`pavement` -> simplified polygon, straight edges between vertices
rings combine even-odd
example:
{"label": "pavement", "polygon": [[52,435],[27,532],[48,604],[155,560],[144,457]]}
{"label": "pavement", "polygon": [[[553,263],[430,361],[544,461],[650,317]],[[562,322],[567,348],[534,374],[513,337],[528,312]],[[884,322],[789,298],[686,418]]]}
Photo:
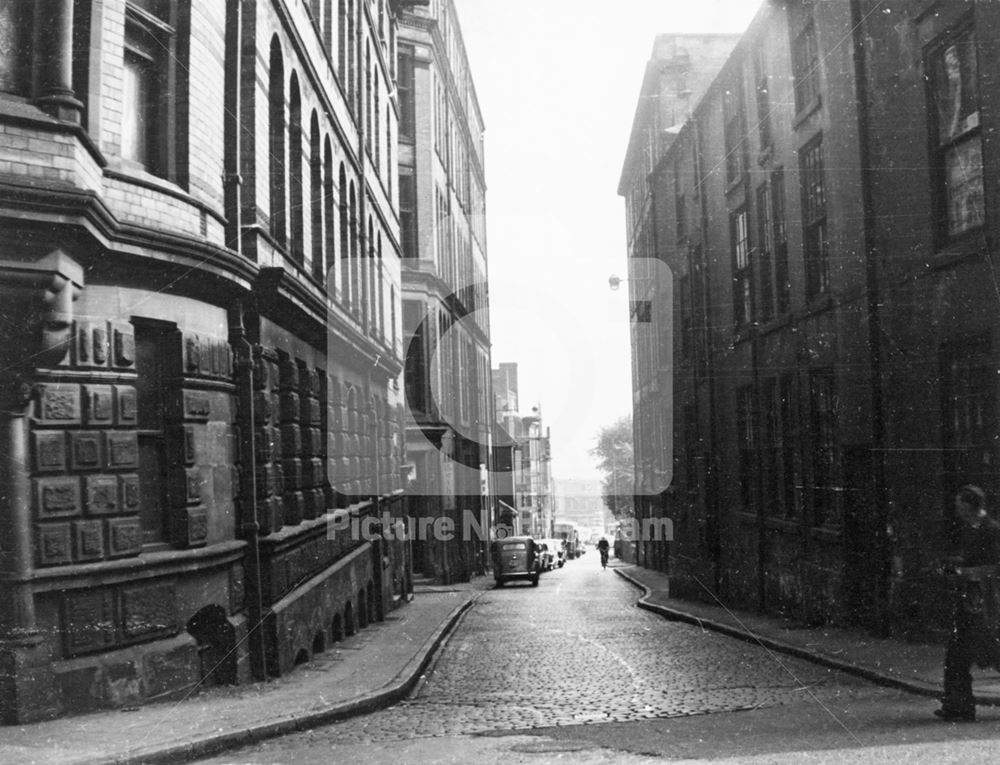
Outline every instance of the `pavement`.
{"label": "pavement", "polygon": [[181,762],[253,744],[262,740],[387,707],[403,699],[417,686],[435,653],[472,603],[493,581],[491,577],[478,577],[470,583],[444,586],[416,585],[413,600],[388,614],[384,621],[373,623],[282,678],[238,686],[208,688],[183,701],[81,715],[27,725],[0,727],[0,763],[27,765],[124,765]]}
{"label": "pavement", "polygon": [[[0,727],[0,763],[63,765],[123,765],[180,762],[246,746],[274,737],[380,709],[407,698],[422,680],[436,652],[478,597],[493,585],[491,577],[478,577],[469,583],[445,586],[417,585],[413,601],[390,613],[384,621],[371,625],[282,678],[240,686],[210,688],[182,701],[82,715],[28,725]],[[771,652],[788,654],[890,686],[925,696],[940,695],[944,646],[875,638],[861,632],[827,627],[807,628],[772,617],[730,609],[721,603],[711,604],[671,598],[667,575],[615,561],[608,567],[643,591],[637,605],[669,619],[685,622],[760,645]],[[974,685],[978,703],[1000,707],[1000,673],[975,671]]]}
{"label": "pavement", "polygon": [[[890,638],[876,638],[862,631],[825,626],[809,627],[776,617],[730,608],[719,600],[713,604],[670,597],[669,577],[663,573],[614,561],[609,568],[645,592],[638,602],[638,606],[670,619],[689,623],[757,644],[772,652],[791,655],[825,666],[859,676],[878,684],[929,697],[940,697],[942,691],[944,646],[937,643],[916,643]],[[1000,673],[973,667],[973,688],[978,705],[1000,706]]]}

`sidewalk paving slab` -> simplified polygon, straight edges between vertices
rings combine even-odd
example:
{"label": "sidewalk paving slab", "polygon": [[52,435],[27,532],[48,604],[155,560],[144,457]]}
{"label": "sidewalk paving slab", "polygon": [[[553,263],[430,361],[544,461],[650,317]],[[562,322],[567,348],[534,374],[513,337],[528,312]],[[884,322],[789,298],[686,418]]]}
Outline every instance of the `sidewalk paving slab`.
{"label": "sidewalk paving slab", "polygon": [[[768,650],[787,654],[865,678],[879,684],[930,697],[941,697],[944,645],[906,642],[898,639],[873,637],[861,631],[827,626],[808,627],[771,616],[728,608],[722,603],[713,604],[669,597],[669,575],[630,564],[615,563],[611,565],[620,576],[646,592],[638,602],[638,606],[670,619],[689,623],[763,646]],[[1000,707],[1000,672],[973,668],[973,683],[977,704]]]}
{"label": "sidewalk paving slab", "polygon": [[387,614],[385,621],[372,623],[284,677],[240,686],[212,687],[179,702],[155,704],[126,710],[116,709],[26,725],[0,727],[0,762],[24,765],[130,765],[181,762],[253,744],[261,740],[384,708],[405,698],[417,684],[433,655],[465,612],[493,581],[483,576],[468,584],[416,587],[414,600]]}

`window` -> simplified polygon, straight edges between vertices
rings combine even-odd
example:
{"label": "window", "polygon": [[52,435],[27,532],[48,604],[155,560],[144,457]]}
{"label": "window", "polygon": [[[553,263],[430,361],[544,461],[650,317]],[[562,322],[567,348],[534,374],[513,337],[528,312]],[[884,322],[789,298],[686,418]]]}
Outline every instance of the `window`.
{"label": "window", "polygon": [[818,47],[815,26],[810,19],[792,43],[792,63],[796,111],[801,112],[807,109],[818,99],[820,91],[819,82],[819,68]]}
{"label": "window", "polygon": [[938,224],[940,238],[956,236],[981,226],[984,221],[984,205],[976,45],[970,27],[953,35],[931,53],[928,64],[931,75],[932,103],[932,120],[935,142],[938,197]]}
{"label": "window", "polygon": [[325,240],[324,235],[324,197],[323,174],[323,158],[321,152],[320,134],[317,114],[315,110],[311,113],[310,126],[310,147],[309,170],[311,225],[311,262],[313,276],[322,283],[325,274],[324,253]]}
{"label": "window", "polygon": [[269,158],[270,232],[280,245],[284,246],[286,234],[287,212],[285,166],[286,138],[285,95],[283,56],[277,36],[272,39],[269,64]]}
{"label": "window", "polygon": [[338,76],[342,85],[347,75],[347,42],[346,38],[348,25],[348,14],[345,4],[345,0],[338,0],[338,35],[337,52],[338,56],[337,71]]}
{"label": "window", "polygon": [[414,413],[427,413],[427,387],[426,380],[428,372],[426,361],[426,323],[423,316],[420,303],[412,301],[403,301],[403,314],[404,328],[412,328],[412,335],[406,345],[404,379],[407,408]]}
{"label": "window", "polygon": [[412,47],[400,45],[398,55],[399,65],[397,85],[397,93],[399,112],[399,140],[403,142],[412,143],[415,139],[414,51]]}
{"label": "window", "polygon": [[365,132],[365,146],[368,152],[371,153],[372,97],[372,72],[370,44],[366,43],[365,57],[364,61],[365,73],[364,92],[365,100],[364,124]]}
{"label": "window", "polygon": [[803,222],[804,250],[807,300],[829,291],[828,251],[824,173],[821,136],[800,151],[800,167],[803,202]]}
{"label": "window", "polygon": [[171,177],[174,147],[172,137],[177,133],[170,104],[176,97],[175,67],[177,34],[175,29],[176,21],[171,2],[164,0],[145,0],[127,3],[122,76],[121,158],[137,163],[151,174],[166,178]]}
{"label": "window", "polygon": [[652,323],[652,302],[647,300],[639,300],[637,301],[632,301],[631,314],[634,323]]}
{"label": "window", "polygon": [[144,544],[157,544],[166,540],[165,519],[168,510],[168,490],[166,478],[168,469],[165,418],[174,379],[180,367],[180,338],[174,324],[136,318],[133,322],[135,329],[137,379],[136,383],[139,455],[140,523]]}
{"label": "window", "polygon": [[766,49],[762,46],[756,50],[754,62],[754,73],[757,107],[758,133],[761,151],[766,150],[772,145],[769,86],[767,68],[765,57]]}
{"label": "window", "polygon": [[785,206],[785,192],[784,173],[781,168],[771,174],[771,185],[770,194],[772,209],[772,232],[776,314],[780,314],[788,311],[790,297],[788,275],[788,257],[787,234]]}
{"label": "window", "polygon": [[812,507],[813,513],[812,524],[817,527],[836,522],[835,514],[836,506],[835,468],[836,462],[836,400],[834,394],[834,379],[832,370],[828,369],[813,370],[810,375],[810,407],[812,454]]}
{"label": "window", "polygon": [[290,85],[288,140],[288,169],[289,210],[291,221],[291,253],[296,262],[303,263],[305,242],[304,221],[304,188],[307,184],[304,180],[303,151],[303,128],[301,110],[301,99],[297,75],[293,72]]}
{"label": "window", "polygon": [[374,75],[373,96],[373,107],[374,129],[370,124],[365,127],[371,131],[375,152],[374,161],[377,174],[382,177],[382,169],[381,140],[382,135],[381,128],[381,109],[380,86],[380,78],[377,70]]}
{"label": "window", "polygon": [[382,242],[381,233],[379,233],[377,239],[375,270],[375,276],[377,299],[377,327],[379,338],[384,341],[385,337],[385,310],[383,256]]}
{"label": "window", "polygon": [[349,309],[350,293],[350,264],[351,260],[350,239],[350,226],[347,185],[345,168],[342,162],[339,167],[338,190],[338,198],[339,250],[340,256],[339,291],[338,295],[342,306]]}
{"label": "window", "polygon": [[751,318],[751,273],[749,253],[749,239],[747,213],[745,206],[730,214],[730,227],[733,274],[733,297],[734,325],[739,326],[747,325]]}
{"label": "window", "polygon": [[741,179],[748,169],[749,161],[745,139],[744,118],[742,99],[742,90],[737,84],[725,92],[723,102],[725,125],[724,129],[726,174],[727,182],[731,184]]}
{"label": "window", "polygon": [[753,480],[755,473],[753,465],[756,441],[755,435],[756,427],[753,403],[753,390],[751,386],[741,386],[737,391],[736,421],[738,436],[739,460],[739,485],[741,506],[744,511],[751,511],[755,508]]}
{"label": "window", "polygon": [[399,205],[400,229],[402,256],[406,258],[419,258],[416,204],[416,177],[412,168],[400,166],[399,171]]}
{"label": "window", "polygon": [[972,483],[981,486],[992,497],[1000,488],[996,479],[997,451],[995,440],[997,424],[996,371],[990,352],[989,338],[983,337],[945,347],[942,353],[942,433],[945,483],[944,490],[949,496],[961,485]]}
{"label": "window", "polygon": [[335,185],[332,146],[328,135],[324,140],[323,175],[323,195],[322,206],[323,210],[324,248],[325,249],[320,277],[329,295],[333,295],[335,291],[336,271],[336,245],[337,231],[335,221],[335,213],[337,206],[335,195]]}
{"label": "window", "polygon": [[772,259],[774,247],[773,242],[773,207],[771,199],[771,189],[769,184],[765,183],[758,187],[756,194],[757,228],[757,243],[756,248],[760,285],[757,303],[759,318],[763,321],[769,321],[774,315],[774,297]]}

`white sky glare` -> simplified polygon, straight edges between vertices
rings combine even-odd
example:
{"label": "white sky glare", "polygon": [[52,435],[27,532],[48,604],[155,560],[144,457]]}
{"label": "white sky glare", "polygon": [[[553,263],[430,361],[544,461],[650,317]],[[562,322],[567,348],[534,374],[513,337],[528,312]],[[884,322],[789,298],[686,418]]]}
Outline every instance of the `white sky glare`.
{"label": "white sky glare", "polygon": [[558,478],[596,478],[589,452],[600,428],[632,410],[627,287],[613,293],[608,286],[609,274],[626,274],[625,212],[617,187],[643,73],[656,33],[743,32],[761,3],[756,0],[455,0],[475,86],[486,126],[487,227],[493,364],[518,362],[521,414],[540,404],[545,424],[552,429],[553,474]]}

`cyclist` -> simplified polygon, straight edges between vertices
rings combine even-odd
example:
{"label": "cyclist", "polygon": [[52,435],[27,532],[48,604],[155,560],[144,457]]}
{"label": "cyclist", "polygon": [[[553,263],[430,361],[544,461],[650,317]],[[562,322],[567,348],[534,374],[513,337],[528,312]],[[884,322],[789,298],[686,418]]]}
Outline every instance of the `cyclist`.
{"label": "cyclist", "polygon": [[609,542],[603,535],[597,544],[597,548],[600,553],[602,568],[606,568],[609,554]]}

